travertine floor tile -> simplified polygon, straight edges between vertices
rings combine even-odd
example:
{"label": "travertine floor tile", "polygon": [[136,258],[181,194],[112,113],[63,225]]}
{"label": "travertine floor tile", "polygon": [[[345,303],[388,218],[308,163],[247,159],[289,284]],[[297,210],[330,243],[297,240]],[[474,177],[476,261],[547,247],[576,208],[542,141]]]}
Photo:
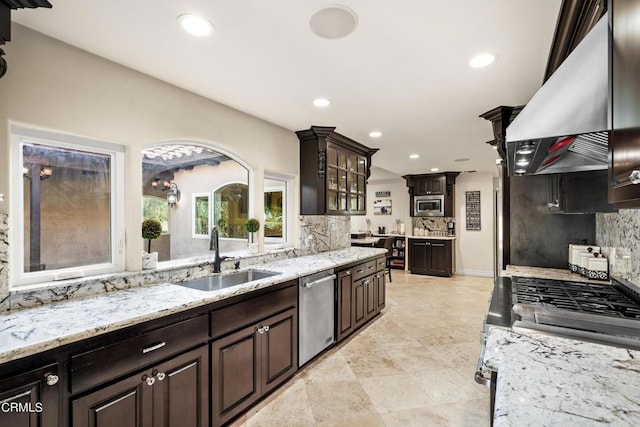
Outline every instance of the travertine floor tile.
{"label": "travertine floor tile", "polygon": [[235,422],[233,426],[327,426],[363,427],[376,426],[489,426],[489,390],[475,383],[473,377],[480,347],[479,338],[493,283],[493,279],[465,276],[442,278],[412,275],[394,270],[392,283],[388,283],[386,307],[381,316],[358,333],[308,365],[287,384]]}

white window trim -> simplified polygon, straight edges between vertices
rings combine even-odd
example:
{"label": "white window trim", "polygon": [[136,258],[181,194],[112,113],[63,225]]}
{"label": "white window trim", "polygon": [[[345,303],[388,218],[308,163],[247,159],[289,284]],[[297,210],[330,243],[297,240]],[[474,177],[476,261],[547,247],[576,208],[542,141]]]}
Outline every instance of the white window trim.
{"label": "white window trim", "polygon": [[[103,141],[12,125],[11,130],[11,163],[10,167],[11,213],[9,235],[11,244],[10,248],[10,288],[25,288],[37,286],[45,282],[124,271],[125,257],[124,233],[125,228],[124,189],[124,146]],[[37,272],[24,272],[24,219],[23,208],[24,204],[22,160],[23,146],[25,142],[92,152],[111,156],[112,169],[110,174],[111,198],[111,258],[112,262]]]}
{"label": "white window trim", "polygon": [[212,216],[213,210],[211,201],[212,199],[212,194],[207,192],[199,192],[197,193],[192,193],[192,214],[191,218],[192,230],[192,238],[197,239],[209,239],[210,237],[209,231],[204,234],[197,234],[195,221],[196,215],[196,199],[199,198],[206,197],[208,201],[208,216],[207,231],[212,229]]}

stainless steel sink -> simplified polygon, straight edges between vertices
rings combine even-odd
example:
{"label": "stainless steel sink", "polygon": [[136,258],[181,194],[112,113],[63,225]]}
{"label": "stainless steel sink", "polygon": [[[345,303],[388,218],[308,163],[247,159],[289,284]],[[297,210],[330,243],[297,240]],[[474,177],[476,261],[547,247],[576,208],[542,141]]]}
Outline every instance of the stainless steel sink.
{"label": "stainless steel sink", "polygon": [[255,281],[278,275],[283,273],[264,270],[258,270],[250,269],[248,270],[240,271],[227,274],[223,274],[177,283],[175,284],[193,289],[205,291],[214,291]]}

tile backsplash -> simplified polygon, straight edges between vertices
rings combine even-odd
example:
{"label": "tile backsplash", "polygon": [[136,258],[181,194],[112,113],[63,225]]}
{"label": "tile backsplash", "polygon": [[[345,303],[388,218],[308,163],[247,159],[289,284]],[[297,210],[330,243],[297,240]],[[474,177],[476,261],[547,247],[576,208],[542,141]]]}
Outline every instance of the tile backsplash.
{"label": "tile backsplash", "polygon": [[8,217],[6,214],[0,213],[0,302],[3,298],[8,293],[9,253],[8,230]]}
{"label": "tile backsplash", "polygon": [[451,217],[412,217],[412,229],[406,233],[413,234],[413,228],[421,228],[426,229],[430,231],[443,232],[447,232],[447,223],[451,222],[455,222],[455,218]]}
{"label": "tile backsplash", "polygon": [[623,209],[616,213],[600,213],[596,214],[596,245],[603,247],[607,247],[624,248],[630,252],[631,258],[630,272],[622,277],[640,286],[640,254],[638,248],[638,244],[640,241],[640,209]]}

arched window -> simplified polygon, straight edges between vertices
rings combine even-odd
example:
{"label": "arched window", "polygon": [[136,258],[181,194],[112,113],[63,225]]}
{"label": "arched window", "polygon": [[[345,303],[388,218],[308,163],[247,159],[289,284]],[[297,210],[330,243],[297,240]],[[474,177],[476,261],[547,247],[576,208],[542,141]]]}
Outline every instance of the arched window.
{"label": "arched window", "polygon": [[248,236],[245,226],[248,216],[248,185],[241,183],[231,183],[222,186],[214,191],[214,219],[220,233],[220,237],[246,239]]}

